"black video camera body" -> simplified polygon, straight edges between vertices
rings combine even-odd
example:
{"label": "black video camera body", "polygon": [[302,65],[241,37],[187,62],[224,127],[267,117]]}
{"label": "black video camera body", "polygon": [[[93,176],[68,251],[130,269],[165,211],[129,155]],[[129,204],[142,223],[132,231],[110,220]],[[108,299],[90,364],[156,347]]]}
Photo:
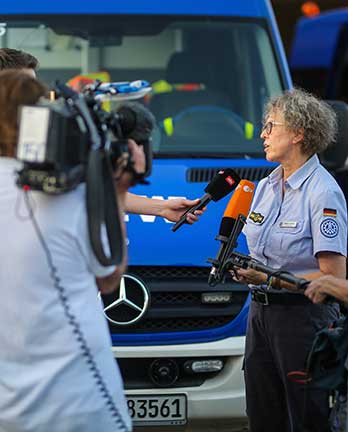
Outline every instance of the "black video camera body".
{"label": "black video camera body", "polygon": [[[74,189],[77,185],[85,180],[89,154],[92,149],[104,153],[115,169],[119,157],[128,151],[127,139],[131,138],[144,147],[146,162],[145,172],[140,174],[133,172],[135,182],[141,182],[151,173],[152,163],[151,133],[155,122],[154,117],[143,105],[136,102],[125,102],[115,111],[109,112],[103,109],[102,103],[105,99],[122,100],[133,99],[141,97],[151,89],[145,81],[136,81],[138,87],[132,88],[132,83],[123,83],[97,84],[89,87],[86,93],[77,93],[68,87],[59,83],[56,84],[56,93],[59,97],[55,101],[41,100],[35,105],[21,107],[19,122],[19,131],[17,147],[17,159],[23,162],[23,168],[18,172],[17,183],[21,188],[26,185],[33,189],[52,194],[62,193]],[[132,171],[132,161],[129,157],[128,170]],[[125,88],[130,91],[126,93]]]}

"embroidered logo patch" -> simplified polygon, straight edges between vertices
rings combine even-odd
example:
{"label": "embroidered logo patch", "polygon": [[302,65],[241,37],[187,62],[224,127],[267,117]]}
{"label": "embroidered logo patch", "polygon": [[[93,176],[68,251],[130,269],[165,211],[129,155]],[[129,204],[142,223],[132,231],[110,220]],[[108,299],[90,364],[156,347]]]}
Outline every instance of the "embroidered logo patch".
{"label": "embroidered logo patch", "polygon": [[255,223],[261,224],[263,222],[264,218],[264,216],[260,213],[258,213],[252,212],[249,216],[250,219]]}
{"label": "embroidered logo patch", "polygon": [[339,227],[335,219],[329,218],[325,218],[322,222],[320,226],[320,230],[323,235],[328,238],[333,238],[337,236],[339,231]]}
{"label": "embroidered logo patch", "polygon": [[337,211],[335,209],[325,208],[323,210],[323,216],[326,217],[336,217],[337,213]]}

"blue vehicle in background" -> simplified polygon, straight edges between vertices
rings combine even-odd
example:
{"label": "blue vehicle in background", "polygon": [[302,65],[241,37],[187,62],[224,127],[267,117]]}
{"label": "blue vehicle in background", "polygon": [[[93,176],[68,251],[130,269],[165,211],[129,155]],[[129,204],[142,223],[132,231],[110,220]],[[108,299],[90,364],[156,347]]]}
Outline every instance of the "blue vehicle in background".
{"label": "blue vehicle in background", "polygon": [[[231,167],[242,177],[256,182],[267,175],[274,167],[264,159],[262,142],[259,137],[264,103],[271,96],[291,87],[291,80],[272,9],[268,0],[245,0],[241,2],[222,0],[173,0],[167,3],[160,0],[111,2],[73,1],[62,0],[54,3],[38,0],[29,0],[20,4],[15,2],[1,5],[0,46],[23,49],[40,58],[39,77],[49,83],[58,78],[65,81],[80,75],[106,76],[112,81],[148,80],[154,91],[142,101],[156,115],[157,123],[153,138],[154,154],[153,172],[148,186],[137,186],[132,192],[145,196],[167,199],[178,197],[195,198],[201,196],[206,185],[221,168]],[[119,294],[104,297],[105,313],[109,323],[114,351],[122,371],[131,414],[135,425],[160,430],[188,424],[190,428],[233,426],[245,422],[244,388],[242,366],[248,301],[248,289],[227,279],[225,284],[210,288],[207,282],[210,269],[207,259],[215,256],[219,245],[215,239],[228,197],[216,203],[212,203],[199,222],[192,226],[184,226],[174,234],[169,222],[158,217],[132,214],[126,217],[129,246],[129,269],[122,281]],[[242,235],[238,244],[240,252],[248,252]]]}
{"label": "blue vehicle in background", "polygon": [[348,9],[344,8],[326,12],[310,18],[303,17],[297,23],[289,59],[289,64],[294,84],[318,95],[332,104],[338,116],[339,133],[335,145],[331,146],[321,157],[321,161],[326,168],[330,170],[340,185],[348,201],[348,148],[347,144],[348,134],[348,24]]}
{"label": "blue vehicle in background", "polygon": [[289,59],[289,63],[294,81],[303,87],[317,94],[326,99],[336,99],[348,101],[348,9],[339,9],[326,12],[310,18],[304,17],[297,22]]}

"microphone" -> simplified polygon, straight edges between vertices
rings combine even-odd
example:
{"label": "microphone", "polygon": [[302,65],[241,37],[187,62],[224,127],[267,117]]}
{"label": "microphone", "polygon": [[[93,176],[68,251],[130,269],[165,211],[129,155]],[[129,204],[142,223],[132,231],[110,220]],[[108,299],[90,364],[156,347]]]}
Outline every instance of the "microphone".
{"label": "microphone", "polygon": [[212,200],[215,202],[226,196],[230,192],[236,188],[240,181],[238,174],[234,170],[227,168],[218,172],[204,190],[206,193],[200,198],[198,203],[187,210],[185,212],[180,219],[176,224],[172,226],[171,230],[174,232],[184,224],[187,223],[186,216],[188,213],[193,214],[196,210],[200,210],[208,204]]}
{"label": "microphone", "polygon": [[253,182],[243,179],[242,179],[238,185],[225,210],[220,226],[218,235],[215,240],[221,240],[221,244],[219,250],[215,259],[211,259],[208,261],[213,263],[213,265],[209,275],[208,282],[209,286],[213,286],[217,283],[216,276],[217,272],[220,267],[223,260],[228,252],[228,248],[232,246],[228,241],[233,229],[237,228],[239,232],[237,232],[235,238],[237,238],[242,230],[244,224],[240,223],[237,227],[235,226],[239,215],[247,217],[249,212],[253,197],[255,186]]}

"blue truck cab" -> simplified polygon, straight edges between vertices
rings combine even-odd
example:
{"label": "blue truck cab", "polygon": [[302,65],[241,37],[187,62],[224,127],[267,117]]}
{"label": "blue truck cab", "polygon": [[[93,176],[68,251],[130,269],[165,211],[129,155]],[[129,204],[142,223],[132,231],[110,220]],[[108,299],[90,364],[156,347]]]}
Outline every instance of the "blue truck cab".
{"label": "blue truck cab", "polygon": [[[28,0],[24,2],[8,2],[1,5],[0,46],[22,49],[38,57],[41,65],[39,77],[49,83],[56,79],[66,81],[79,75],[108,76],[111,81],[148,80],[154,90],[142,101],[155,114],[157,123],[153,135],[154,161],[150,184],[135,187],[131,192],[151,198],[168,199],[176,197],[196,198],[203,195],[205,186],[221,168],[232,167],[241,177],[256,182],[267,175],[274,167],[264,159],[262,142],[259,137],[264,103],[271,96],[291,87],[291,80],[272,9],[268,0],[227,0],[117,1],[101,3],[89,0],[49,2],[40,0]],[[103,298],[115,354],[123,375],[130,411],[135,425],[161,430],[187,424],[192,428],[199,428],[202,424],[216,428],[223,424],[231,426],[245,422],[244,386],[242,368],[249,290],[228,278],[224,284],[211,288],[207,282],[210,269],[207,259],[216,255],[219,245],[215,238],[229,196],[218,202],[211,203],[199,222],[191,226],[185,225],[175,233],[171,231],[171,223],[159,217],[134,214],[126,215],[129,253],[129,268],[121,283],[120,292]],[[240,235],[239,250],[247,253],[245,239]]]}
{"label": "blue truck cab", "polygon": [[290,66],[295,83],[327,99],[338,99],[348,102],[348,87],[347,83],[348,63],[348,9],[344,8],[331,11],[325,12],[311,18],[305,17],[300,18],[296,24],[294,36],[292,43],[289,61]]}
{"label": "blue truck cab", "polygon": [[348,9],[344,8],[322,13],[312,18],[303,17],[299,19],[296,25],[289,58],[289,63],[294,84],[299,86],[325,99],[332,105],[336,112],[338,120],[338,135],[335,143],[331,146],[320,156],[322,164],[333,174],[348,200],[348,148],[347,144],[348,130],[348,84]]}

